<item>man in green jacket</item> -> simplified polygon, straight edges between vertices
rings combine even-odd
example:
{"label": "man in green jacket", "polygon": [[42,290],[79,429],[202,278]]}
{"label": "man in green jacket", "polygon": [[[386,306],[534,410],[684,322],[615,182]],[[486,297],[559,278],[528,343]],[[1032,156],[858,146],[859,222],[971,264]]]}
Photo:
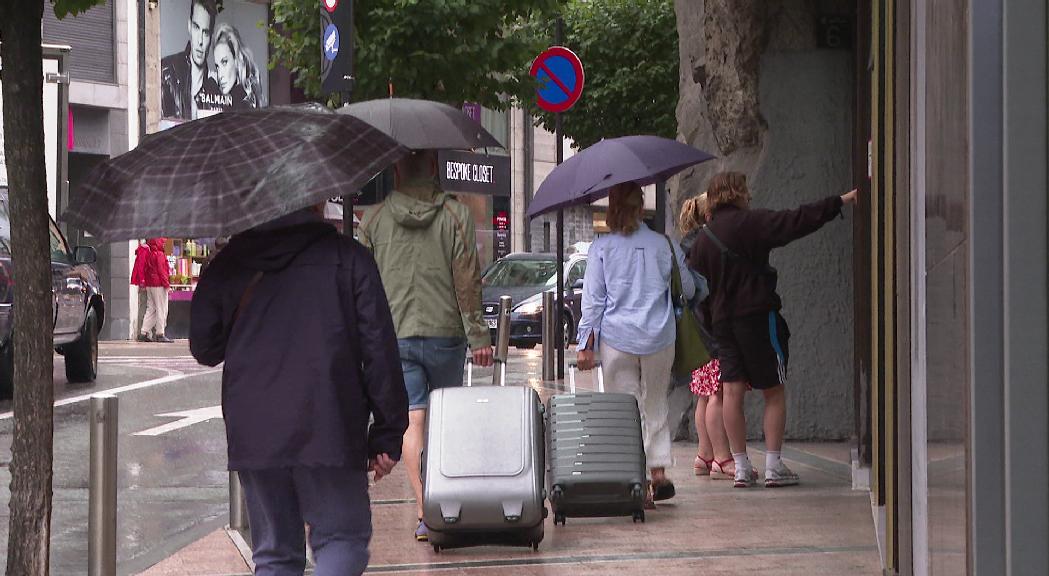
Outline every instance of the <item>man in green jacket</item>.
{"label": "man in green jacket", "polygon": [[395,189],[385,201],[368,210],[358,229],[358,240],[372,251],[379,268],[394,320],[409,403],[409,427],[403,438],[402,456],[416,499],[419,522],[415,534],[418,541],[428,541],[428,530],[422,520],[423,490],[420,471],[420,462],[429,392],[434,389],[462,385],[465,353],[468,344],[475,365],[490,366],[493,360],[490,335],[481,312],[480,267],[476,247],[474,224],[469,209],[438,189],[435,182],[437,165],[435,152],[415,151],[395,166]]}

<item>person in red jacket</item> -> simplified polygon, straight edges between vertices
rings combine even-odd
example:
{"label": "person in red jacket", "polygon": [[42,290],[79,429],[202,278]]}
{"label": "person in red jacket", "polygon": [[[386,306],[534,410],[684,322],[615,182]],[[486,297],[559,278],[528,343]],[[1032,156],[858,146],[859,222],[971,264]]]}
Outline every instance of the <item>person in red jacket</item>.
{"label": "person in red jacket", "polygon": [[145,289],[147,297],[146,310],[138,339],[142,342],[156,342],[169,343],[173,341],[165,336],[168,309],[168,292],[170,285],[164,238],[151,238],[137,249],[135,263],[132,274],[131,283]]}

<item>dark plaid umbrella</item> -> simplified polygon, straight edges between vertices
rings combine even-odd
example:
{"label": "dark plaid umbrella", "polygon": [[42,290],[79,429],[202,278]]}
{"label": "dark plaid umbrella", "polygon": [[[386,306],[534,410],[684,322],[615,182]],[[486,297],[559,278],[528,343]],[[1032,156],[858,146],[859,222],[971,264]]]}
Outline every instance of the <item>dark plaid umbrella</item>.
{"label": "dark plaid umbrella", "polygon": [[63,217],[68,222],[108,242],[155,236],[212,237],[234,234],[302,208],[357,191],[375,175],[408,152],[386,135],[356,118],[337,114],[319,105],[226,112],[190,122],[146,137],[136,149],[98,165],[79,188]]}
{"label": "dark plaid umbrella", "polygon": [[480,124],[457,109],[442,103],[425,100],[394,98],[386,98],[359,102],[340,108],[338,112],[359,118],[389,135],[403,145],[413,150],[434,149],[470,149],[486,147],[502,147],[498,140],[483,128]]}
{"label": "dark plaid umbrella", "polygon": [[603,140],[581,151],[554,169],[541,184],[530,205],[528,215],[534,217],[543,213],[571,206],[591,203],[608,195],[609,189],[618,184],[630,182],[646,185],[664,180],[688,167],[715,158],[712,155],[674,140],[653,136],[629,136]]}

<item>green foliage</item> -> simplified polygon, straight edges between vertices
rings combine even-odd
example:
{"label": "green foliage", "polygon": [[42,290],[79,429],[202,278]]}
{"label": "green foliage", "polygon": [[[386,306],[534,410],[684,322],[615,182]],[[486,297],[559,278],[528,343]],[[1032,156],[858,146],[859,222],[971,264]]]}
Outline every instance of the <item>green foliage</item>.
{"label": "green foliage", "polygon": [[51,0],[56,17],[62,19],[68,16],[75,16],[86,11],[90,8],[95,5],[104,3],[105,0]]}
{"label": "green foliage", "polygon": [[[584,148],[606,138],[637,134],[649,134],[675,138],[677,130],[676,111],[679,87],[679,63],[678,40],[673,0],[571,0],[565,11],[564,44],[579,56],[584,65],[585,85],[579,102],[562,116],[563,134],[572,139],[578,148]],[[534,108],[546,130],[554,131],[555,116]]]}
{"label": "green foliage", "polygon": [[[457,104],[466,101],[475,101],[491,108],[506,108],[509,99],[530,98],[535,87],[528,73],[531,61],[546,44],[556,13],[566,0],[356,0],[354,4],[356,46],[353,99],[357,101],[388,96],[391,82],[395,96],[422,98]],[[281,62],[295,74],[297,84],[311,99],[322,99],[320,72],[319,3],[300,0],[273,0],[272,5],[275,26],[269,30],[273,48],[271,66]]]}

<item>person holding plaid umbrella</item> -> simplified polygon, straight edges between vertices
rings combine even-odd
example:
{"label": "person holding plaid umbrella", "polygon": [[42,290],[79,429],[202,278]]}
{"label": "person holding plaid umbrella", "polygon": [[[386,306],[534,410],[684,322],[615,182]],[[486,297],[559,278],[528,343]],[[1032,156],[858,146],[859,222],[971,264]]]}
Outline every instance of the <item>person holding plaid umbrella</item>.
{"label": "person holding plaid umbrella", "polygon": [[136,149],[103,163],[87,178],[64,218],[104,241],[167,235],[179,237],[233,237],[203,273],[192,301],[190,349],[197,361],[212,367],[223,363],[222,401],[230,469],[240,473],[249,510],[256,574],[267,576],[303,575],[306,561],[304,523],[308,523],[318,576],[361,574],[366,569],[371,528],[367,475],[370,470],[377,480],[390,473],[400,456],[402,436],[408,425],[407,403],[391,315],[374,260],[365,249],[324,222],[318,208],[329,198],[357,189],[407,151],[393,140],[359,120],[316,106],[234,111],[186,123],[146,138]]}

